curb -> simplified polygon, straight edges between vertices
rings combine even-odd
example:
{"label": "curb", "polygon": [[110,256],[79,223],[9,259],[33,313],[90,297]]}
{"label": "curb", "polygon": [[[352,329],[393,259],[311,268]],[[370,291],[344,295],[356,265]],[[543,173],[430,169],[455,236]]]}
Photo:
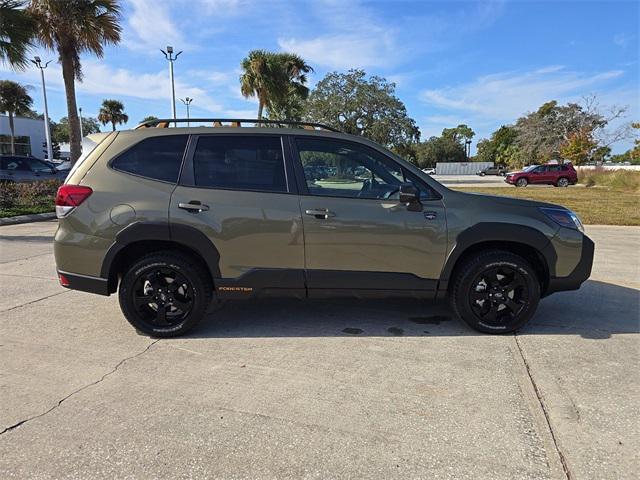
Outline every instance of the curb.
{"label": "curb", "polygon": [[49,213],[32,214],[26,215],[22,215],[10,217],[6,217],[0,218],[0,226],[7,225],[12,225],[26,223],[42,221],[51,220],[56,218],[56,214],[54,211]]}

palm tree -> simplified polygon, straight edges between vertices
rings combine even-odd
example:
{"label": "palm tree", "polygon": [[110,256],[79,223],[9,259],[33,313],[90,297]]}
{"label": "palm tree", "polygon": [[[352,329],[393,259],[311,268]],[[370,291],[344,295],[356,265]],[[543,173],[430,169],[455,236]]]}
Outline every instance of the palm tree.
{"label": "palm tree", "polygon": [[241,92],[244,97],[256,97],[259,103],[258,110],[258,120],[262,119],[264,108],[280,111],[284,110],[286,104],[290,103],[289,96],[296,95],[303,99],[308,95],[308,89],[305,85],[307,78],[307,74],[313,70],[302,58],[295,54],[270,52],[263,50],[252,50],[241,64],[243,72],[240,78]]}
{"label": "palm tree", "polygon": [[116,124],[122,124],[128,122],[128,116],[124,112],[124,107],[123,103],[117,100],[109,100],[107,99],[103,101],[97,117],[100,122],[104,125],[111,122],[113,131],[116,131]]}
{"label": "palm tree", "polygon": [[21,115],[30,111],[33,102],[32,98],[28,95],[26,87],[10,80],[0,80],[0,112],[7,112],[8,116],[10,131],[10,154],[15,155],[15,140],[14,115]]}
{"label": "palm tree", "polygon": [[242,75],[240,76],[241,92],[245,98],[252,97],[256,97],[259,103],[257,116],[258,120],[262,119],[263,110],[271,93],[276,92],[276,85],[277,81],[274,77],[274,73],[275,54],[264,50],[254,50],[249,52],[248,56],[241,62],[241,67],[243,71]]}
{"label": "palm tree", "polygon": [[32,18],[23,7],[27,3],[23,0],[0,0],[0,39],[0,61],[7,63],[16,69],[23,70],[27,63],[26,55],[32,44],[32,40],[34,35],[34,22]]}
{"label": "palm tree", "polygon": [[120,18],[120,6],[118,0],[32,0],[28,9],[37,23],[36,40],[47,48],[58,52],[65,86],[70,133],[70,162],[75,163],[81,152],[80,124],[77,109],[75,89],[75,79],[82,80],[80,54],[87,52],[102,58],[105,45],[117,44],[120,40],[121,27],[118,22]]}
{"label": "palm tree", "polygon": [[301,57],[295,54],[285,53],[276,54],[276,64],[280,78],[278,82],[279,86],[277,91],[268,99],[267,106],[269,118],[284,120],[300,120],[304,111],[304,102],[307,98],[309,94],[309,89],[306,85],[307,81],[307,74],[313,70]]}

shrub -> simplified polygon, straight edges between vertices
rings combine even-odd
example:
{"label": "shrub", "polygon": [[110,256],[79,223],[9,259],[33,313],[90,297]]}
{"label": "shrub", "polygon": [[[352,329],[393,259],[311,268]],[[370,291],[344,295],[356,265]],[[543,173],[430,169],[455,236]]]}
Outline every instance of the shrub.
{"label": "shrub", "polygon": [[0,216],[8,216],[17,215],[25,213],[35,213],[55,210],[55,196],[58,188],[62,182],[58,180],[47,180],[38,182],[24,183],[0,183]]}
{"label": "shrub", "polygon": [[625,170],[621,169],[617,170],[589,169],[579,169],[578,174],[578,182],[588,187],[598,186],[605,187],[616,190],[631,192],[640,192],[640,171]]}

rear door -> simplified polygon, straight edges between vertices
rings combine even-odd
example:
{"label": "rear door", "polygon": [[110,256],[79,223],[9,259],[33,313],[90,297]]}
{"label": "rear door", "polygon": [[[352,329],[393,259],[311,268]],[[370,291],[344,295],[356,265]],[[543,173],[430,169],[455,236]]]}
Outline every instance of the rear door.
{"label": "rear door", "polygon": [[[445,258],[446,242],[446,222],[444,205],[440,197],[417,178],[401,167],[399,163],[376,150],[360,143],[324,138],[300,136],[292,140],[297,154],[298,178],[302,180],[300,202],[304,227],[306,276],[310,295],[343,289],[354,290],[434,290]],[[399,188],[404,183],[413,183],[421,192],[422,208],[413,209],[399,202]]]}
{"label": "rear door", "polygon": [[296,186],[285,158],[285,150],[281,136],[270,134],[228,134],[192,136],[180,181],[172,196],[169,211],[172,233],[178,225],[195,227],[207,236],[219,253],[220,278],[215,281],[216,289],[221,296],[243,297],[267,287],[304,292],[304,250],[302,223]]}

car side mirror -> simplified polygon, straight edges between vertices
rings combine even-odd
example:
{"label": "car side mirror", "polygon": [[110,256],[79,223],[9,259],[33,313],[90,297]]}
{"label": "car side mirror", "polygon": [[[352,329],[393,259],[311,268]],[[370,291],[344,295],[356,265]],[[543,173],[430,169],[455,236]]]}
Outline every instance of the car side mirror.
{"label": "car side mirror", "polygon": [[409,183],[405,183],[400,186],[400,203],[407,204],[409,210],[414,211],[420,211],[422,208],[419,198],[420,198],[420,193],[418,189],[413,184]]}

